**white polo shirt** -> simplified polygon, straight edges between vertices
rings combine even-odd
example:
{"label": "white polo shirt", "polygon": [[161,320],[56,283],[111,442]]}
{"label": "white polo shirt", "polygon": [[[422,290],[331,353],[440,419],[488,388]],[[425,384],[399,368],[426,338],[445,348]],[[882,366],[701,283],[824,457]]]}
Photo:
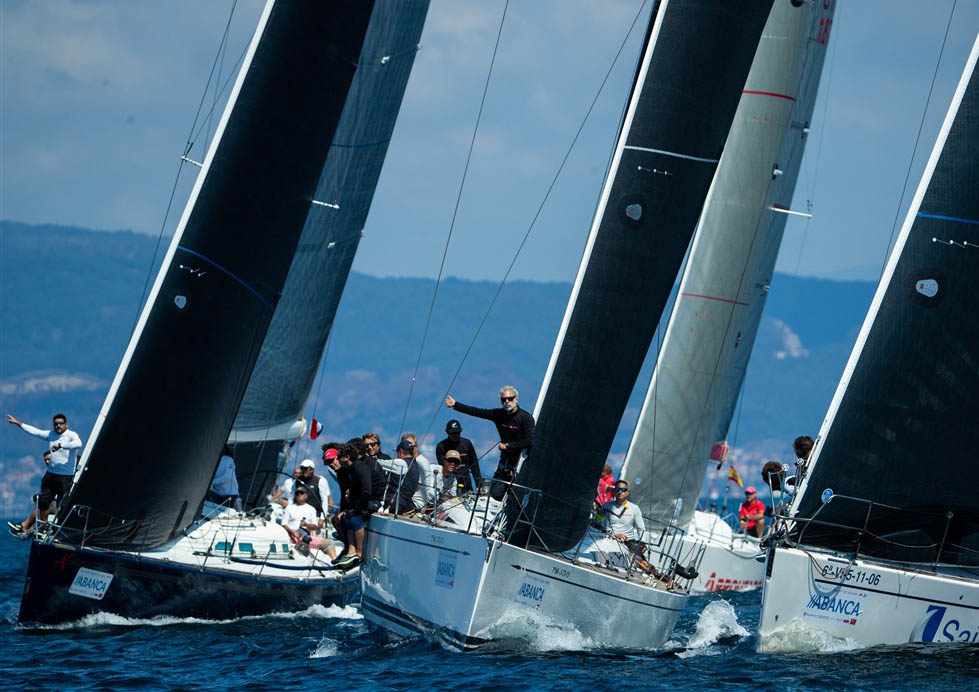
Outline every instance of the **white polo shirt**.
{"label": "white polo shirt", "polygon": [[607,528],[615,535],[621,534],[626,536],[626,540],[638,540],[645,532],[645,526],[640,508],[628,501],[620,507],[614,500],[606,502],[603,506]]}

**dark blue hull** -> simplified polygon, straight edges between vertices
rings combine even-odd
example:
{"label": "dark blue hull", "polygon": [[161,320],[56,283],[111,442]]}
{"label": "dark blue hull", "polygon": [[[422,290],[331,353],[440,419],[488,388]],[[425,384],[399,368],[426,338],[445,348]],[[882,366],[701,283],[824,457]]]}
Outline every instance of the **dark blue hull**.
{"label": "dark blue hull", "polygon": [[[359,576],[356,570],[340,579],[326,583],[314,583],[292,576],[271,575],[267,572],[258,577],[208,567],[207,569],[139,557],[129,554],[83,549],[65,545],[33,542],[18,619],[22,626],[47,625],[74,621],[90,614],[106,612],[130,618],[149,618],[161,615],[221,620],[253,615],[304,610],[314,604],[343,606],[355,602],[359,594]],[[101,600],[68,592],[81,567],[108,573],[113,577]]]}

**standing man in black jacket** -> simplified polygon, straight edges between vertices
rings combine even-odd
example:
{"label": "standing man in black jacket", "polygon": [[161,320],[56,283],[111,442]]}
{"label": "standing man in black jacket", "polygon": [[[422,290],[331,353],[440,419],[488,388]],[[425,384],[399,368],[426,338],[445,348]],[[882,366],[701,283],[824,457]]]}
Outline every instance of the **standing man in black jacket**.
{"label": "standing man in black jacket", "polygon": [[470,439],[461,436],[462,426],[458,420],[452,419],[446,424],[445,431],[448,436],[436,445],[436,458],[438,464],[442,465],[447,451],[454,450],[459,453],[459,460],[456,473],[461,475],[461,481],[467,490],[472,490],[468,478],[470,471],[477,486],[481,483],[482,479],[478,456]]}
{"label": "standing man in black jacket", "polygon": [[500,461],[493,478],[501,483],[494,483],[491,489],[491,496],[495,499],[501,499],[505,493],[505,483],[509,483],[513,480],[520,457],[523,452],[529,453],[533,443],[535,424],[533,416],[518,406],[518,391],[512,385],[505,385],[499,391],[502,408],[486,409],[469,406],[456,401],[451,395],[446,397],[444,405],[459,412],[492,421],[496,426],[500,439]]}

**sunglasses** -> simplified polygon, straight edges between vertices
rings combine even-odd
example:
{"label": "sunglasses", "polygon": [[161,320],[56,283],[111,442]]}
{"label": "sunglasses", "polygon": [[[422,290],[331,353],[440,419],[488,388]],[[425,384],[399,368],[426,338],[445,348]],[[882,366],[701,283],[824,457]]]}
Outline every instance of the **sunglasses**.
{"label": "sunglasses", "polygon": [[370,447],[374,447],[379,446],[379,442],[366,442],[366,446]]}
{"label": "sunglasses", "polygon": [[505,403],[510,402],[516,400],[516,396],[505,397],[501,396],[500,398],[501,402]]}
{"label": "sunglasses", "polygon": [[624,487],[618,487],[614,488],[614,493],[624,493],[629,491],[629,489]]}

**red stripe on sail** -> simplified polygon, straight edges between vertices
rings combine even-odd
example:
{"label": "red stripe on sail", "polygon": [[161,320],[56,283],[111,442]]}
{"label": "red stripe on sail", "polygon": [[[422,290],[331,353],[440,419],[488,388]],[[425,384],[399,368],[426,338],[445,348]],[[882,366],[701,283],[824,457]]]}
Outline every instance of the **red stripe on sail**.
{"label": "red stripe on sail", "polygon": [[752,90],[743,90],[742,94],[752,94],[756,95],[769,96],[775,98],[779,98],[789,100],[795,102],[796,98],[792,96],[784,94],[773,92],[760,91]]}
{"label": "red stripe on sail", "polygon": [[721,302],[738,305],[744,306],[748,306],[751,304],[747,303],[718,297],[689,293],[683,293],[680,295],[691,297],[699,298]]}

